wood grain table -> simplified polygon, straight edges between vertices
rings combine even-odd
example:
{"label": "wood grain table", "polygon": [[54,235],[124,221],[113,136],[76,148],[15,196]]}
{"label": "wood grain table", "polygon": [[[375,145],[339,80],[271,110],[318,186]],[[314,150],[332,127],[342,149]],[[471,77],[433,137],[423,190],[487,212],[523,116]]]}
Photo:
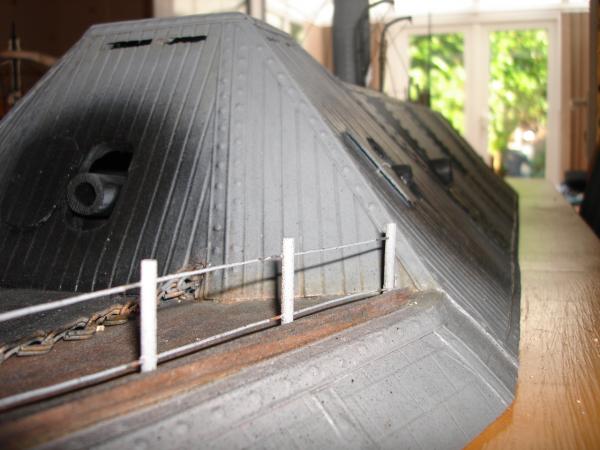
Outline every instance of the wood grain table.
{"label": "wood grain table", "polygon": [[562,449],[577,448],[600,449],[600,241],[548,182],[541,180],[511,180],[512,184],[520,194],[520,240],[519,247],[522,289],[521,300],[521,328],[519,377],[516,398],[512,406],[469,445],[468,449],[483,448],[514,449],[519,448]]}

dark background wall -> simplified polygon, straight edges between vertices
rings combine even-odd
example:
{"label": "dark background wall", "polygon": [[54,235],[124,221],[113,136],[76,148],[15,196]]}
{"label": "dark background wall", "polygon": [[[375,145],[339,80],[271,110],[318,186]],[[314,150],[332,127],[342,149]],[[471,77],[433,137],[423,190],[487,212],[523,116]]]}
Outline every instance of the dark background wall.
{"label": "dark background wall", "polygon": [[[97,23],[145,18],[152,17],[152,0],[0,0],[0,50],[7,50],[10,36],[11,25],[14,21],[22,49],[39,52],[59,57],[73,45],[90,26]],[[28,89],[42,76],[46,69],[34,63],[22,62],[22,77],[24,92]],[[1,64],[0,69],[0,94],[10,87],[10,64]],[[4,102],[0,102],[0,118],[8,107]]]}
{"label": "dark background wall", "polygon": [[0,36],[2,47],[6,46],[10,31],[10,25],[13,20],[16,24],[18,33],[21,39],[21,46],[26,49],[36,50],[56,56],[63,54],[83,33],[91,25],[97,23],[151,17],[152,13],[152,0],[0,0]]}

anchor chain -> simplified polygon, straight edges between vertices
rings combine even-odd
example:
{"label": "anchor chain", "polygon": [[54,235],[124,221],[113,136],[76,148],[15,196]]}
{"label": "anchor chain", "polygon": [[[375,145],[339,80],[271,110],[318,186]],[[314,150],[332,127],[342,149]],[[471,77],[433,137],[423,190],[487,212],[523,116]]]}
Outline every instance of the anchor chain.
{"label": "anchor chain", "polygon": [[[124,324],[140,311],[137,299],[124,302],[116,303],[88,317],[81,317],[65,325],[48,332],[38,330],[30,336],[10,344],[0,344],[0,364],[12,356],[33,356],[47,354],[58,341],[71,341],[86,340],[92,338],[102,326],[112,326]],[[203,275],[194,276],[171,280],[159,286],[157,290],[157,301],[158,307],[167,302],[199,299],[204,278]],[[177,272],[185,272],[205,268],[207,264],[202,263],[182,268]]]}

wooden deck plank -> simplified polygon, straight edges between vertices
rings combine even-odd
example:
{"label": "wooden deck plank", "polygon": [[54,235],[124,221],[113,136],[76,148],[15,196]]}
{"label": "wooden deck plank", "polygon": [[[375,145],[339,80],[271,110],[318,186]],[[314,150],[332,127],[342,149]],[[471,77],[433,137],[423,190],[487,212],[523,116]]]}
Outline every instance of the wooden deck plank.
{"label": "wooden deck plank", "polygon": [[485,448],[495,449],[518,448],[600,448],[600,241],[548,182],[537,180],[512,180],[512,184],[520,194],[520,259],[522,282],[520,359],[519,378],[516,398],[512,406],[469,445],[468,449]]}

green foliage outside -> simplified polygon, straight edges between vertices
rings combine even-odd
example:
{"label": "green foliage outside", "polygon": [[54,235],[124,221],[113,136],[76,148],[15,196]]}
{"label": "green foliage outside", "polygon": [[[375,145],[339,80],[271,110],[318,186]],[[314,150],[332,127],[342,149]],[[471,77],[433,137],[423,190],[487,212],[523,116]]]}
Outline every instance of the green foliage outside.
{"label": "green foliage outside", "polygon": [[[548,40],[546,31],[538,29],[530,30],[513,30],[493,32],[490,36],[490,108],[489,141],[490,151],[499,155],[507,149],[512,134],[517,127],[533,130],[537,134],[543,134],[546,126],[547,110]],[[532,162],[532,175],[543,174],[544,157],[537,152]],[[538,147],[544,144],[538,143]]]}
{"label": "green foliage outside", "polygon": [[301,24],[295,22],[291,22],[290,27],[290,34],[295,41],[301,45],[305,35],[305,27]]}
{"label": "green foliage outside", "polygon": [[[490,33],[490,72],[489,101],[490,113],[489,136],[489,151],[497,155],[506,151],[512,135],[516,128],[531,129],[539,136],[545,134],[547,111],[547,80],[548,40],[546,31],[538,29],[526,30],[510,30]],[[464,50],[464,36],[458,33],[432,35],[430,44],[428,36],[413,36],[410,41],[409,100],[426,104],[428,59],[431,44],[431,108],[443,114],[459,132],[464,133],[465,73],[463,58]],[[544,141],[535,143],[536,152],[531,163],[532,175],[543,175],[544,165]]]}
{"label": "green foliage outside", "polygon": [[[458,32],[449,34],[435,34],[431,38],[431,108],[443,114],[460,133],[464,133],[465,74],[463,59],[464,47],[464,36]],[[412,36],[410,42],[410,64],[409,75],[410,79],[409,100],[424,103],[424,97],[427,91],[427,78],[429,47],[429,36]]]}

